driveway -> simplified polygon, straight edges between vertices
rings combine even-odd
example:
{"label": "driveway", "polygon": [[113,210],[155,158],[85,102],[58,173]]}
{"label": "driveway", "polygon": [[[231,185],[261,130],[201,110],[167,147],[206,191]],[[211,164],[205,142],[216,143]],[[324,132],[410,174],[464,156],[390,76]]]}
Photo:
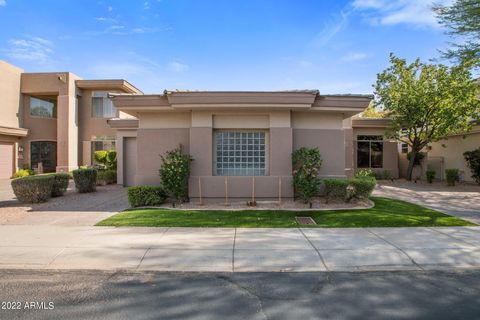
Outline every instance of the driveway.
{"label": "driveway", "polygon": [[460,184],[454,187],[446,186],[446,182],[437,182],[430,184],[423,182],[408,182],[404,180],[396,180],[393,182],[379,181],[378,185],[374,193],[375,196],[394,198],[415,203],[438,210],[447,214],[452,215],[480,224],[480,185],[466,184]]}
{"label": "driveway", "polygon": [[116,213],[129,207],[127,198],[126,189],[118,185],[101,186],[97,188],[97,192],[80,194],[76,192],[72,180],[66,193],[62,197],[54,198],[50,198],[47,202],[39,204],[22,204],[17,201],[11,189],[10,180],[0,180],[0,225],[46,225],[87,226],[91,226],[100,221]]}

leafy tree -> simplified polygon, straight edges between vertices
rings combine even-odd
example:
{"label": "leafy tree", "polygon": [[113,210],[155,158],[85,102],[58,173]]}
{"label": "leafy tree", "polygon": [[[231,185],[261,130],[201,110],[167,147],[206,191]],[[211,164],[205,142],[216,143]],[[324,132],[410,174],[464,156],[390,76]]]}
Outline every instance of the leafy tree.
{"label": "leafy tree", "polygon": [[467,162],[468,167],[471,169],[471,173],[472,173],[471,177],[479,184],[480,184],[480,147],[476,149],[471,151],[464,152],[464,157]]}
{"label": "leafy tree", "polygon": [[188,181],[190,174],[190,165],[193,160],[191,156],[182,152],[181,147],[167,152],[166,154],[161,156],[162,164],[159,172],[161,180],[161,185],[171,198],[174,200],[173,205],[179,200],[184,200],[188,198]]}
{"label": "leafy tree", "polygon": [[365,118],[383,118],[386,116],[385,112],[377,110],[377,109],[373,103],[371,103],[364,112],[362,112],[361,116]]}
{"label": "leafy tree", "polygon": [[449,6],[435,6],[434,10],[441,25],[445,26],[449,31],[447,33],[458,41],[454,43],[452,48],[443,53],[445,57],[459,61],[463,63],[473,64],[480,67],[480,0],[457,0]]}
{"label": "leafy tree", "polygon": [[408,65],[406,61],[391,54],[390,58],[391,66],[378,75],[374,85],[375,93],[374,103],[378,106],[382,106],[392,120],[387,135],[407,144],[411,147],[412,154],[410,158],[407,173],[407,179],[411,180],[413,166],[419,152],[430,143],[441,139],[451,134],[468,132],[472,125],[471,119],[480,116],[480,105],[477,97],[479,93],[478,85],[471,78],[470,71],[464,65],[449,67],[441,65],[423,63],[418,59]]}
{"label": "leafy tree", "polygon": [[311,207],[311,199],[319,192],[320,182],[318,175],[322,162],[321,156],[318,148],[311,148],[301,147],[293,152],[292,156],[293,174],[293,182],[295,193],[303,199],[304,203],[310,203]]}

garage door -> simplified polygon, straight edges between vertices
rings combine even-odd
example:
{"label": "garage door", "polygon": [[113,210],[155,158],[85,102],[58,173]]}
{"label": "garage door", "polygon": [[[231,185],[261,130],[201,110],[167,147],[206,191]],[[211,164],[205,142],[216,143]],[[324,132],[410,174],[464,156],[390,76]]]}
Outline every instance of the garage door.
{"label": "garage door", "polygon": [[14,164],[13,155],[14,148],[12,143],[8,143],[0,142],[0,179],[7,179],[11,177],[13,173],[13,168]]}
{"label": "garage door", "polygon": [[137,149],[136,138],[130,137],[124,139],[124,150],[123,148],[124,156],[124,186],[131,186],[135,185],[136,166],[137,154]]}

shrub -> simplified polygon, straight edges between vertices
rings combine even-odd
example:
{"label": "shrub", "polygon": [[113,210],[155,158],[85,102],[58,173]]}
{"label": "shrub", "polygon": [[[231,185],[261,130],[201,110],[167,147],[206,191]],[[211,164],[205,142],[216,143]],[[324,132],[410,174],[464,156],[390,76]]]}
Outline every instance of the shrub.
{"label": "shrub", "polygon": [[460,179],[459,169],[447,169],[445,170],[447,183],[450,186],[455,186],[455,182],[458,182]]}
{"label": "shrub", "polygon": [[355,177],[359,178],[362,177],[374,177],[376,176],[375,172],[371,169],[360,169],[355,173]]}
{"label": "shrub", "polygon": [[435,178],[436,173],[435,170],[427,170],[426,172],[426,176],[427,182],[431,184]]}
{"label": "shrub", "polygon": [[[421,165],[421,164],[425,157],[425,153],[419,152],[418,152],[415,158],[414,162],[414,166],[416,166]],[[412,155],[412,152],[408,152],[407,154],[407,158],[409,161]]]}
{"label": "shrub", "polygon": [[188,181],[190,173],[190,165],[193,160],[191,156],[183,153],[181,149],[179,148],[167,152],[165,155],[161,155],[162,165],[159,171],[162,187],[174,201],[174,203],[178,200],[186,200],[188,197]]}
{"label": "shrub", "polygon": [[380,171],[376,171],[374,175],[374,177],[378,180],[387,180],[391,178],[391,174],[389,170],[382,170]]}
{"label": "shrub", "polygon": [[371,195],[376,185],[376,179],[374,178],[368,177],[365,177],[361,178],[354,178],[349,180],[349,186],[353,187],[353,190],[352,197],[360,199],[368,199]]}
{"label": "shrub", "polygon": [[471,176],[476,182],[476,183],[480,184],[480,147],[476,149],[471,151],[468,151],[463,154],[468,166],[470,169],[472,174]]}
{"label": "shrub", "polygon": [[321,156],[318,148],[311,148],[301,147],[293,152],[292,156],[293,178],[293,183],[295,194],[301,198],[306,203],[311,203],[312,198],[319,193],[320,181],[318,175],[322,162]]}
{"label": "shrub", "polygon": [[51,175],[39,175],[37,176],[29,176],[12,180],[11,184],[15,195],[20,202],[25,203],[37,203],[44,202],[51,196],[54,182],[54,177]]}
{"label": "shrub", "polygon": [[26,168],[28,169],[21,169],[14,173],[14,175],[10,178],[13,179],[19,178],[23,177],[32,176],[35,174],[33,170]]}
{"label": "shrub", "polygon": [[116,151],[109,151],[102,150],[98,151],[94,151],[94,159],[97,164],[103,169],[112,170],[116,170],[117,168],[117,155]]}
{"label": "shrub", "polygon": [[371,195],[376,185],[376,180],[374,177],[365,176],[356,178],[348,179],[324,179],[326,200],[327,202],[333,199],[338,200],[346,201],[347,202],[354,198],[361,199],[368,199]]}
{"label": "shrub", "polygon": [[97,185],[100,185],[113,184],[117,182],[117,174],[116,170],[98,170],[97,175]]}
{"label": "shrub", "polygon": [[87,168],[85,169],[81,169],[73,170],[73,177],[77,191],[81,193],[91,192],[95,192],[96,190],[97,170],[93,168]]}
{"label": "shrub", "polygon": [[54,178],[54,184],[53,184],[51,196],[54,197],[62,196],[68,187],[69,180],[70,176],[68,173],[54,173],[56,174],[51,174]]}
{"label": "shrub", "polygon": [[326,179],[324,180],[325,190],[325,194],[326,200],[327,202],[333,199],[335,200],[339,200],[346,201],[347,197],[347,188],[349,184],[347,179]]}
{"label": "shrub", "polygon": [[156,206],[164,203],[167,197],[167,195],[163,189],[159,186],[134,186],[128,188],[128,201],[132,207],[147,206]]}

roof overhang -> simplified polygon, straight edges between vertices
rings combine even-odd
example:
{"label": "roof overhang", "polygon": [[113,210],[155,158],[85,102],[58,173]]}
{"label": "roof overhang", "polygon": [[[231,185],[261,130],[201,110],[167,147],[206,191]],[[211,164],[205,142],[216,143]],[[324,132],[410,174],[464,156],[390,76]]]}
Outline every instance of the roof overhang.
{"label": "roof overhang", "polygon": [[139,123],[137,119],[125,119],[115,118],[113,119],[109,119],[108,118],[107,123],[110,127],[114,129],[127,130],[136,130],[138,127]]}
{"label": "roof overhang", "polygon": [[137,88],[127,81],[122,79],[109,79],[105,80],[76,80],[76,84],[78,88],[90,90],[118,90],[127,93],[142,94],[142,91]]}
{"label": "roof overhang", "polygon": [[388,118],[363,118],[359,117],[357,118],[353,118],[352,121],[352,127],[355,128],[387,128],[392,122],[392,120]]}
{"label": "roof overhang", "polygon": [[207,91],[165,91],[164,94],[148,95],[124,94],[111,94],[110,96],[116,108],[127,113],[134,115],[139,112],[157,111],[196,110],[293,110],[341,112],[351,115],[362,112],[369,104],[373,97],[369,95],[319,95],[318,90],[307,90],[303,91],[283,91],[261,92],[243,92],[233,91],[227,92]]}
{"label": "roof overhang", "polygon": [[6,135],[10,136],[23,137],[27,136],[28,132],[28,129],[0,126],[0,135]]}

